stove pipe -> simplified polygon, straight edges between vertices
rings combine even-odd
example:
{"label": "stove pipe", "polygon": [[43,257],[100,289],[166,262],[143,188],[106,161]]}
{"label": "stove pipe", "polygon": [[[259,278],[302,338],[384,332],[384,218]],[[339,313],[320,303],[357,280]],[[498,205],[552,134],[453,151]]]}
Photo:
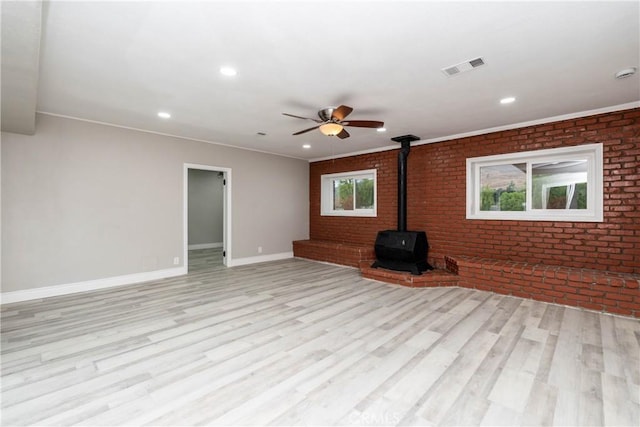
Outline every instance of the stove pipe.
{"label": "stove pipe", "polygon": [[401,144],[401,148],[398,153],[398,203],[397,226],[398,231],[407,231],[407,162],[410,151],[410,143],[420,139],[419,137],[412,135],[406,135],[392,138],[392,140]]}

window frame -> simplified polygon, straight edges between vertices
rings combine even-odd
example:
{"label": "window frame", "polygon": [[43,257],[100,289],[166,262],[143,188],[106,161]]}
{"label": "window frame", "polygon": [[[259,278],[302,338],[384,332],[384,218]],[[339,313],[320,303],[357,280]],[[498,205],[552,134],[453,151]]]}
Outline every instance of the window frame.
{"label": "window frame", "polygon": [[[320,212],[321,216],[343,216],[366,217],[377,217],[377,169],[368,169],[362,170],[321,175],[321,205]],[[333,209],[333,202],[334,192],[333,181],[343,179],[373,179],[373,209],[356,209],[354,204],[354,210],[337,210]],[[354,201],[355,199],[355,184],[354,186]]]}
{"label": "window frame", "polygon": [[[603,143],[598,143],[573,146],[470,158],[466,158],[466,219],[495,220],[546,221],[585,222],[603,222]],[[532,164],[578,160],[587,159],[587,209],[533,209],[532,204]],[[514,164],[526,162],[526,198],[524,211],[480,211],[480,171],[482,167]]]}

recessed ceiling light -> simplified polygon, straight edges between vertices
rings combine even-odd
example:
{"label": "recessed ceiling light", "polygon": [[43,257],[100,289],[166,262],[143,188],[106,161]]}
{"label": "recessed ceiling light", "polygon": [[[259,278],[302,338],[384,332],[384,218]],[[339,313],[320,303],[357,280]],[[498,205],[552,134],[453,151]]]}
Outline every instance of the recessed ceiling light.
{"label": "recessed ceiling light", "polygon": [[237,75],[237,71],[235,68],[227,66],[224,66],[220,68],[220,73],[226,76],[235,76]]}
{"label": "recessed ceiling light", "polygon": [[382,127],[376,129],[378,133],[379,132],[385,132],[386,130],[386,128]]}
{"label": "recessed ceiling light", "polygon": [[502,104],[508,104],[512,103],[517,99],[514,97],[506,97],[500,100],[501,105]]}
{"label": "recessed ceiling light", "polygon": [[164,119],[168,119],[171,118],[171,114],[167,112],[158,112],[157,116]]}
{"label": "recessed ceiling light", "polygon": [[311,145],[309,144],[304,144],[302,147],[305,149],[310,149],[311,147]]}

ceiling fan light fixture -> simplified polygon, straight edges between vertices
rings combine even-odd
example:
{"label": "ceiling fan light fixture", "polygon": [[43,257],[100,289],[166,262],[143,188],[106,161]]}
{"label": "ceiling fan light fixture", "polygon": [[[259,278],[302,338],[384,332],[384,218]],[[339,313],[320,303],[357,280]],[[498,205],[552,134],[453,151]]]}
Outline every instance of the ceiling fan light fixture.
{"label": "ceiling fan light fixture", "polygon": [[343,126],[337,123],[336,123],[330,122],[332,123],[326,123],[320,126],[319,128],[320,132],[327,136],[335,136],[339,134],[343,129]]}

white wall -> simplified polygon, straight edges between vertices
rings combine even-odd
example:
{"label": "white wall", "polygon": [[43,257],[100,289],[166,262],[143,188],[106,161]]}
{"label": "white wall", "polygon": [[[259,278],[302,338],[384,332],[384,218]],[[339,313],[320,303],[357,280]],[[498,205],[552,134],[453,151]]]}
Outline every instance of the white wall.
{"label": "white wall", "polygon": [[189,169],[188,174],[188,242],[189,246],[196,245],[201,245],[218,244],[223,242],[223,208],[224,193],[223,178],[221,173],[205,170]]}
{"label": "white wall", "polygon": [[33,136],[2,133],[1,159],[2,211],[2,293],[174,268],[173,259],[183,255],[183,175],[185,163],[232,168],[232,258],[239,259],[257,256],[258,245],[264,249],[261,255],[291,252],[293,240],[308,238],[308,165],[306,161],[57,117],[38,114],[36,132]]}

